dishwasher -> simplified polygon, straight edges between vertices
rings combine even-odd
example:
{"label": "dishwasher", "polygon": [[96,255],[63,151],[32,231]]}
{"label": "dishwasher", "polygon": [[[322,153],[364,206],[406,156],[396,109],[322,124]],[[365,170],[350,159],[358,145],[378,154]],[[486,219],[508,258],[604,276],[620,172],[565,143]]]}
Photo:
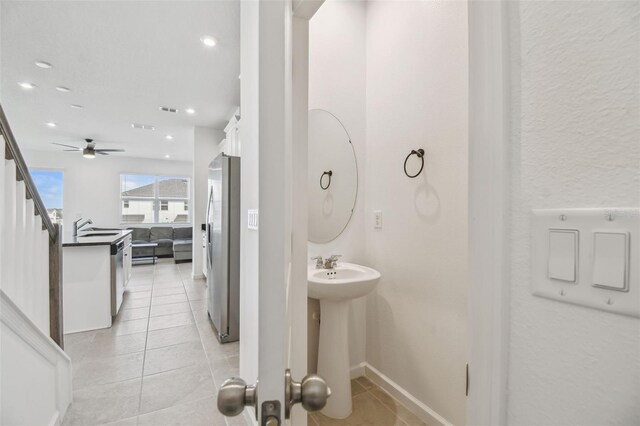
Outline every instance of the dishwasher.
{"label": "dishwasher", "polygon": [[111,244],[110,250],[111,278],[111,314],[114,318],[119,310],[123,301],[124,287],[124,240],[119,241]]}

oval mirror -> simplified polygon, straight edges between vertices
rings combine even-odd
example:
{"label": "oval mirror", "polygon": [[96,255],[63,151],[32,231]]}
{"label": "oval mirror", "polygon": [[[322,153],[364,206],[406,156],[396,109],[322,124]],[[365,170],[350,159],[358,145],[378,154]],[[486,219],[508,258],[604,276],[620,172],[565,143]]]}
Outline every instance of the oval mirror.
{"label": "oval mirror", "polygon": [[346,129],[336,117],[327,111],[318,109],[309,110],[308,125],[308,227],[308,237],[311,242],[318,243],[326,243],[338,237],[346,227],[352,215],[356,200],[358,185],[357,163],[354,149]]}

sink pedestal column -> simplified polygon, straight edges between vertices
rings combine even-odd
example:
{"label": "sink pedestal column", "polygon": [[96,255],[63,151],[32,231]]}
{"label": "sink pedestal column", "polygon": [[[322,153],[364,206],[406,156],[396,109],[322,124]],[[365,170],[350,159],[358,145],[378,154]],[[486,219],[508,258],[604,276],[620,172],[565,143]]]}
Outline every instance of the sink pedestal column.
{"label": "sink pedestal column", "polygon": [[331,390],[331,396],[322,412],[325,415],[332,418],[341,419],[348,417],[352,412],[348,330],[348,315],[349,301],[337,301],[320,299],[321,318],[319,342],[318,373],[328,384]]}

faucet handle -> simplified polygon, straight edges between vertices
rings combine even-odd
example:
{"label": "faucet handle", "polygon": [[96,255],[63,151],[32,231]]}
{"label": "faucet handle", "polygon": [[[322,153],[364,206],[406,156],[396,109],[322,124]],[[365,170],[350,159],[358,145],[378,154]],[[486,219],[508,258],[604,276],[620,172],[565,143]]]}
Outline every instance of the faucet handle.
{"label": "faucet handle", "polygon": [[322,256],[314,256],[316,257],[311,257],[311,260],[315,260],[316,262],[316,268],[321,268],[323,265],[323,260]]}
{"label": "faucet handle", "polygon": [[337,261],[341,256],[342,258],[342,255],[331,255],[329,259],[333,261]]}

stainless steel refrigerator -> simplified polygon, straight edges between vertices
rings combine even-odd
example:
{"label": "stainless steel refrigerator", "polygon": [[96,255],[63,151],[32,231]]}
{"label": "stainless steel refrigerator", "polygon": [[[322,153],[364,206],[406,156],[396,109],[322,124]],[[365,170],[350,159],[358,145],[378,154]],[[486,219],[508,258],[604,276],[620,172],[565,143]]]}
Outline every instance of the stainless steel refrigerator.
{"label": "stainless steel refrigerator", "polygon": [[240,158],[221,154],[210,163],[208,173],[208,181],[209,197],[206,216],[207,260],[208,314],[217,333],[218,340],[222,343],[239,341],[240,238]]}

